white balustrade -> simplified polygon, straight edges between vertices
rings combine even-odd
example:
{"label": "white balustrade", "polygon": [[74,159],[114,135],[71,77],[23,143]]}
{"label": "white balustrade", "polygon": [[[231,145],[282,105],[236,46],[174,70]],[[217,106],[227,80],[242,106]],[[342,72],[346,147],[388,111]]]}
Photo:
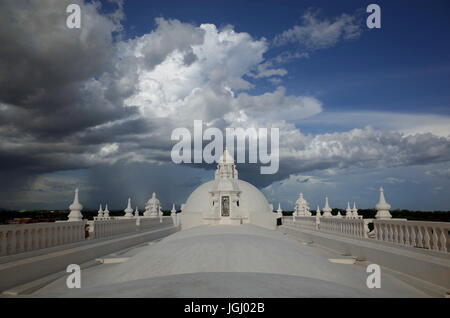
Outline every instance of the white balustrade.
{"label": "white balustrade", "polygon": [[299,217],[285,216],[283,219],[283,225],[300,228],[318,230],[324,232],[340,234],[361,238],[369,238],[369,223],[374,223],[374,231],[370,233],[372,238],[375,240],[401,245],[427,249],[446,253],[450,253],[450,222],[409,221],[405,219],[374,219],[322,217],[318,218],[314,216],[308,217]]}
{"label": "white balustrade", "polygon": [[170,216],[164,216],[160,217],[140,217],[136,218],[114,217],[94,217],[94,221],[89,221],[89,227],[90,237],[95,239],[133,232],[161,227],[170,225],[174,225],[174,219]]}
{"label": "white balustrade", "polygon": [[89,221],[89,227],[90,237],[95,239],[100,238],[123,234],[137,231],[137,222],[135,219],[121,218],[96,218],[92,221]]}
{"label": "white balustrade", "polygon": [[81,241],[85,239],[85,221],[72,221],[70,222],[52,222],[10,225],[0,225],[0,256],[10,255],[25,252],[46,248],[59,245]]}
{"label": "white balustrade", "polygon": [[352,218],[354,219],[346,218],[320,218],[320,231],[334,233],[338,233],[350,236],[358,237],[363,238],[368,238],[369,229],[368,225],[373,219]]}
{"label": "white balustrade", "polygon": [[317,229],[316,218],[315,216],[296,216],[294,222],[294,218],[291,216],[285,216],[282,221],[284,225],[288,225],[293,227],[304,228],[308,229],[315,230]]}
{"label": "white balustrade", "polygon": [[393,243],[395,244],[423,248],[448,253],[450,252],[450,237],[449,233],[450,229],[450,222],[436,222],[414,221],[390,219],[388,220],[373,220],[374,225],[375,239],[380,241]]}
{"label": "white balustrade", "polygon": [[160,217],[139,217],[139,223],[138,221],[139,230],[144,230],[153,228],[160,227],[163,225],[174,225],[174,217],[170,216],[164,216]]}

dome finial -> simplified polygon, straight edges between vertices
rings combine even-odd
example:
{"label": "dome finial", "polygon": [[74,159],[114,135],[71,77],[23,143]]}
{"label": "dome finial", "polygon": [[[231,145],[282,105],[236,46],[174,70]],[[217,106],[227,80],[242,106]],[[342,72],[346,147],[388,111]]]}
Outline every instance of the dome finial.
{"label": "dome finial", "polygon": [[103,212],[102,205],[101,203],[99,208],[97,217],[103,217]]}
{"label": "dome finial", "polygon": [[125,217],[129,217],[129,218],[133,217],[133,209],[131,207],[131,198],[128,198],[128,202],[127,207],[124,211],[125,213]]}
{"label": "dome finial", "polygon": [[330,217],[332,216],[331,211],[332,213],[332,209],[330,208],[329,203],[328,196],[326,196],[325,199],[325,205],[323,209],[323,216],[326,217]]}
{"label": "dome finial", "polygon": [[352,213],[352,209],[350,208],[350,204],[351,203],[347,202],[346,215],[345,214],[346,218],[352,218],[353,214]]}
{"label": "dome finial", "polygon": [[389,211],[389,210],[391,207],[391,205],[385,201],[384,190],[381,186],[380,189],[379,201],[376,205],[375,208],[377,211],[377,213],[375,217],[378,219],[387,219],[392,218],[392,216]]}
{"label": "dome finial", "polygon": [[218,179],[222,178],[223,179],[237,179],[238,177],[238,173],[234,163],[234,159],[233,158],[228,151],[229,150],[225,147],[223,154],[220,157],[218,163],[217,169],[215,174],[215,178]]}
{"label": "dome finial", "polygon": [[282,218],[283,216],[282,212],[284,211],[281,209],[281,207],[280,203],[279,203],[277,211],[277,218]]}
{"label": "dome finial", "polygon": [[172,216],[176,215],[176,211],[177,213],[174,202],[172,208],[171,212],[171,216]]}
{"label": "dome finial", "polygon": [[105,208],[105,210],[103,212],[104,217],[109,217],[109,212],[111,211],[108,210],[108,206],[106,203]]}
{"label": "dome finial", "polygon": [[70,212],[68,216],[68,221],[80,221],[82,220],[82,216],[81,211],[83,208],[79,201],[79,194],[78,196],[79,189],[77,188],[76,187],[75,192],[74,199],[72,204],[69,206]]}
{"label": "dome finial", "polygon": [[354,218],[358,218],[359,214],[358,216],[358,209],[356,208],[356,204],[354,201],[352,212],[352,214]]}

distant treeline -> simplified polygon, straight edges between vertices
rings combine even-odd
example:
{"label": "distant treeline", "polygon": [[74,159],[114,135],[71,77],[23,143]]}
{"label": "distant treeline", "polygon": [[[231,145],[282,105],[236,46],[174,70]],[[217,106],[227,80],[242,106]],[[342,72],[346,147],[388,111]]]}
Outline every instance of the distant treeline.
{"label": "distant treeline", "polygon": [[[4,210],[0,210],[0,224],[6,224],[8,220],[11,220],[17,218],[29,218],[33,220],[39,220],[53,222],[55,221],[66,220],[69,213],[67,210],[60,210],[50,211],[46,210],[24,211]],[[421,211],[399,210],[390,211],[393,218],[401,218],[410,220],[429,221],[450,222],[450,211]],[[362,209],[357,212],[365,218],[374,218],[377,210],[369,209]],[[86,210],[82,212],[84,219],[92,220],[94,216],[97,216],[98,212]],[[110,216],[123,216],[125,212],[121,211],[110,211]],[[343,215],[345,215],[345,210],[333,209],[332,214],[336,215],[338,211]],[[293,211],[284,211],[283,215],[292,215]],[[170,215],[170,211],[163,211],[163,215]],[[313,215],[316,213],[312,210]]]}
{"label": "distant treeline", "polygon": [[[407,210],[401,209],[403,210],[394,210],[390,211],[393,218],[396,218],[421,221],[450,222],[450,211],[415,211]],[[358,214],[368,219],[375,218],[377,211],[373,209],[358,209]],[[333,209],[331,214],[336,215],[338,211],[345,217],[345,210],[339,209]],[[292,215],[293,211],[284,211],[283,214],[286,215]],[[315,211],[312,211],[312,214],[315,215]]]}
{"label": "distant treeline", "polygon": [[[29,218],[33,220],[38,220],[50,222],[67,220],[69,212],[68,210],[58,210],[50,211],[46,210],[24,211],[4,210],[0,210],[0,224],[6,224],[8,220],[12,220],[18,218]],[[99,213],[96,211],[83,210],[82,213],[84,219],[92,220]],[[123,216],[125,212],[121,211],[110,211],[110,216]],[[170,215],[171,211],[163,211],[163,215]],[[143,211],[139,212],[142,216]]]}

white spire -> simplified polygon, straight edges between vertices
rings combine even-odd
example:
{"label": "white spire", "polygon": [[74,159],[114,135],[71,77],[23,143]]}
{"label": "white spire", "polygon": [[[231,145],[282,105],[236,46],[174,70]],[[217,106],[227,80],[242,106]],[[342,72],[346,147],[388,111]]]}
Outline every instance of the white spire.
{"label": "white spire", "polygon": [[280,203],[279,203],[277,211],[277,218],[282,218],[283,216],[282,212],[284,211],[281,209],[281,207]]}
{"label": "white spire", "polygon": [[124,211],[125,213],[125,217],[129,217],[129,218],[133,217],[133,209],[131,207],[131,198],[128,198],[128,203],[127,207]]}
{"label": "white spire", "polygon": [[103,211],[101,203],[99,208],[97,217],[103,217]]}
{"label": "white spire", "polygon": [[104,212],[103,210],[104,215],[102,216],[106,217],[109,217],[109,213],[108,206],[106,203],[105,208]]}
{"label": "white spire", "polygon": [[219,163],[224,164],[234,164],[234,160],[233,158],[228,151],[227,147],[226,146],[222,155],[219,159]]}
{"label": "white spire", "polygon": [[356,208],[356,204],[354,201],[352,212],[352,214],[354,218],[358,218],[358,209]]}
{"label": "white spire", "polygon": [[171,212],[171,216],[172,216],[176,215],[176,211],[177,213],[174,202],[172,208]]}
{"label": "white spire", "polygon": [[155,191],[154,193],[153,191],[152,196],[147,202],[145,208],[145,212],[142,214],[145,216],[156,217],[159,215],[160,211],[160,204],[161,206],[159,199],[157,199]]}
{"label": "white spire", "polygon": [[377,211],[377,213],[375,217],[378,219],[388,219],[392,218],[392,216],[389,211],[389,210],[391,207],[391,205],[386,202],[384,195],[384,191],[382,187],[380,187],[380,194],[379,201],[376,205],[375,208]]}
{"label": "white spire", "polygon": [[238,174],[237,170],[235,166],[233,157],[228,152],[227,148],[226,147],[222,155],[219,159],[218,166],[215,174],[215,178],[217,179],[221,178],[228,179],[236,179],[238,178]]}
{"label": "white spire", "polygon": [[134,212],[134,216],[137,217],[139,216],[139,211],[137,205]]}
{"label": "white spire", "polygon": [[79,198],[78,193],[79,191],[77,187],[75,190],[75,194],[74,198],[73,203],[69,206],[70,212],[68,216],[68,221],[80,221],[82,220],[82,216],[81,211],[83,208],[83,207],[79,202]]}
{"label": "white spire", "polygon": [[346,218],[352,218],[353,214],[352,213],[352,209],[350,208],[350,204],[348,201],[346,211]]}
{"label": "white spire", "polygon": [[326,217],[330,217],[332,216],[331,211],[332,213],[332,210],[329,205],[328,197],[326,195],[325,200],[325,205],[323,209],[323,214],[322,216]]}
{"label": "white spire", "polygon": [[311,216],[311,212],[308,210],[310,209],[309,205],[307,201],[304,197],[303,193],[300,193],[298,198],[295,204],[294,213],[297,216]]}
{"label": "white spire", "polygon": [[321,215],[321,213],[319,205],[318,204],[316,211],[316,217],[320,217]]}

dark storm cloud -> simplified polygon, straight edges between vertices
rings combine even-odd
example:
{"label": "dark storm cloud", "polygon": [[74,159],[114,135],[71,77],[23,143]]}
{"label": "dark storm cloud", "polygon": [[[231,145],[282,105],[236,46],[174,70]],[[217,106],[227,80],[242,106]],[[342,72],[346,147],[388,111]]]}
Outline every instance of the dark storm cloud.
{"label": "dark storm cloud", "polygon": [[[0,183],[0,200],[13,194],[42,174],[81,169],[88,171],[92,193],[88,203],[104,203],[113,197],[118,208],[128,196],[136,193],[136,200],[141,204],[156,190],[164,202],[182,202],[192,189],[205,180],[198,175],[212,179],[216,165],[196,164],[178,166],[171,163],[170,153],[175,142],[170,139],[172,130],[181,126],[192,128],[194,119],[202,119],[205,125],[211,125],[224,131],[226,127],[280,127],[280,169],[275,175],[260,175],[260,164],[238,164],[240,178],[262,187],[295,174],[315,170],[423,165],[450,161],[450,140],[430,134],[407,135],[365,128],[330,134],[305,135],[289,121],[319,114],[323,110],[321,102],[310,96],[287,95],[284,87],[258,95],[242,92],[254,86],[243,78],[264,60],[267,45],[264,40],[255,40],[249,34],[236,32],[231,28],[221,30],[212,24],[196,26],[175,20],[156,19],[156,29],[132,40],[122,40],[119,33],[124,16],[122,1],[110,1],[118,4],[116,12],[101,15],[97,2],[87,4],[81,1],[44,0],[24,1],[3,0],[0,6],[0,179],[13,181]],[[82,29],[72,31],[66,27],[66,5],[75,2],[82,7]],[[75,177],[69,183],[40,180],[38,189],[49,188],[56,194],[59,186],[64,191],[78,183]],[[321,43],[334,43],[353,22],[344,16],[345,24],[327,23],[327,29],[336,29],[337,37]],[[302,28],[300,34],[305,36],[310,28]],[[321,26],[314,17],[312,26]]]}

